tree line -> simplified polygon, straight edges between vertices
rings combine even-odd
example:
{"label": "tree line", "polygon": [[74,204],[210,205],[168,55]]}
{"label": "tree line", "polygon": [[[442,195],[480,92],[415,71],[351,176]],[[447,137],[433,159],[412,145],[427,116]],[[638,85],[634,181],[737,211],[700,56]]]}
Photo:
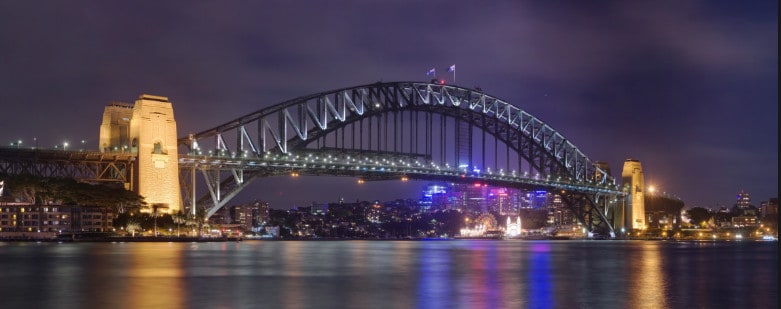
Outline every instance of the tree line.
{"label": "tree line", "polygon": [[94,184],[79,182],[71,178],[40,177],[27,174],[20,175],[0,175],[0,179],[4,180],[4,195],[11,195],[5,199],[10,199],[17,202],[38,205],[73,205],[109,207],[114,209],[116,213],[123,213],[145,207],[146,203],[143,197],[132,191],[126,190],[121,185],[107,184]]}

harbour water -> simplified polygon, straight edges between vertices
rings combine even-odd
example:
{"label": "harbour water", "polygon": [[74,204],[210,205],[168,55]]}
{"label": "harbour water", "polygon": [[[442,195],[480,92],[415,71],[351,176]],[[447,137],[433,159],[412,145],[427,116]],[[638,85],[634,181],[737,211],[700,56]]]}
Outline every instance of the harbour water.
{"label": "harbour water", "polygon": [[0,243],[0,303],[2,308],[777,308],[779,300],[778,267],[778,242],[737,241],[733,242],[599,241],[449,240],[445,241],[259,241],[196,243]]}

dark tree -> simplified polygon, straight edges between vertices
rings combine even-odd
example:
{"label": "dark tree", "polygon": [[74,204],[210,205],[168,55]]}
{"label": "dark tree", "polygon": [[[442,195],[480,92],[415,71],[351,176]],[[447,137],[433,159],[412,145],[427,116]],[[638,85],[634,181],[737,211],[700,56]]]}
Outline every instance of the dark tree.
{"label": "dark tree", "polygon": [[710,220],[712,216],[709,210],[705,208],[699,207],[694,207],[686,211],[687,215],[690,219],[692,224],[697,226],[701,226],[706,223]]}

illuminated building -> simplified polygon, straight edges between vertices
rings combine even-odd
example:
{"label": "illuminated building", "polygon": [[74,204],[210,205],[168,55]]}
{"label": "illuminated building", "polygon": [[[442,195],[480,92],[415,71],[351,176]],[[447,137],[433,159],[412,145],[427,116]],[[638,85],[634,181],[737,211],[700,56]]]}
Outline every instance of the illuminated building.
{"label": "illuminated building", "polygon": [[622,174],[622,178],[623,184],[627,190],[627,204],[624,208],[624,219],[621,226],[615,226],[618,228],[626,227],[637,230],[642,230],[646,229],[644,199],[644,177],[640,161],[633,159],[627,159],[624,163]]}
{"label": "illuminated building", "polygon": [[112,103],[105,108],[99,137],[101,152],[130,152],[137,155],[137,159],[134,168],[133,190],[140,195],[145,197],[145,201],[151,206],[143,211],[157,211],[167,213],[173,213],[181,210],[181,200],[179,182],[179,178],[176,123],[174,119],[172,104],[166,97],[142,94],[131,108],[129,104],[121,103]]}
{"label": "illuminated building", "polygon": [[518,213],[516,212],[512,212],[510,203],[509,192],[508,194],[509,189],[505,188],[491,188],[488,192],[488,200],[489,210],[500,215],[504,215],[508,213]]}
{"label": "illuminated building", "polygon": [[569,226],[577,224],[576,220],[572,212],[563,202],[561,195],[557,194],[552,194],[548,206],[548,218],[547,223],[551,226],[558,227]]}
{"label": "illuminated building", "polygon": [[542,208],[547,206],[548,202],[548,192],[546,191],[541,191],[537,190],[539,191],[534,191],[529,193],[531,198],[530,201],[530,207],[528,208],[537,209]]}
{"label": "illuminated building", "polygon": [[510,217],[508,215],[507,219],[505,231],[505,235],[508,237],[517,237],[521,236],[522,231],[521,220],[520,216],[517,217],[515,223],[512,222]]}
{"label": "illuminated building", "polygon": [[757,216],[735,216],[731,218],[731,226],[734,227],[753,227],[758,226]]}
{"label": "illuminated building", "polygon": [[468,184],[457,183],[453,184],[454,192],[453,200],[455,201],[456,208],[468,213],[475,215],[487,212],[486,198],[488,191],[488,186],[480,183]]}
{"label": "illuminated building", "polygon": [[424,211],[430,211],[440,209],[446,209],[448,206],[448,190],[447,186],[435,184],[431,184],[426,186],[424,190],[421,198],[419,203]]}
{"label": "illuminated building", "polygon": [[40,239],[53,237],[59,233],[86,232],[105,232],[114,230],[112,226],[114,215],[111,207],[52,205],[15,205],[3,205],[0,209],[0,235],[11,237],[27,237]]}
{"label": "illuminated building", "polygon": [[246,205],[242,205],[234,206],[230,208],[231,220],[231,224],[237,224],[242,231],[249,231],[253,230],[253,227],[257,226],[257,208],[253,205],[250,204]]}
{"label": "illuminated building", "polygon": [[743,190],[741,190],[736,197],[736,206],[740,209],[746,209],[750,207],[751,203],[750,194],[746,192]]}

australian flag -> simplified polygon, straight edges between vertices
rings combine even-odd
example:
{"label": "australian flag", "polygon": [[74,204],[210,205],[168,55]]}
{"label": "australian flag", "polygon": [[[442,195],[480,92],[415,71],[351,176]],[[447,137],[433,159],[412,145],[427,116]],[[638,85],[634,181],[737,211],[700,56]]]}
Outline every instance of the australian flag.
{"label": "australian flag", "polygon": [[428,76],[435,76],[435,70],[436,69],[432,68],[425,74]]}
{"label": "australian flag", "polygon": [[449,67],[447,72],[454,72],[455,70],[455,64],[454,64]]}

